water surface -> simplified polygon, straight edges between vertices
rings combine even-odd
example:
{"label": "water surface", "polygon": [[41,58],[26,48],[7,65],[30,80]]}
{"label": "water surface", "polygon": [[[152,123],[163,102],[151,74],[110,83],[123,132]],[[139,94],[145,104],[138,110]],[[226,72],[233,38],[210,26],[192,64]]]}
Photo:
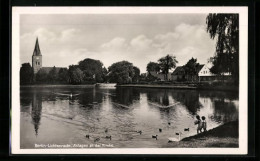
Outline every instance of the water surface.
{"label": "water surface", "polygon": [[[35,144],[55,144],[59,145],[70,144],[80,144],[85,145],[98,144],[111,145],[116,148],[158,148],[168,143],[168,137],[176,137],[175,132],[182,132],[181,138],[196,134],[196,127],[194,123],[196,115],[205,116],[209,130],[224,123],[238,119],[238,94],[231,92],[210,91],[163,89],[158,89],[121,87],[119,88],[103,88],[65,89],[67,88],[49,89],[25,88],[20,90],[21,117],[20,148],[35,148]],[[158,135],[158,140],[153,139],[151,135]],[[104,137],[112,135],[111,140]],[[184,131],[184,128],[189,128],[189,131]],[[97,138],[101,139],[96,142],[93,141]],[[141,130],[143,134],[136,133]],[[163,132],[158,132],[160,127]],[[161,108],[166,106],[171,106],[168,108]],[[89,139],[84,136],[90,135]]]}

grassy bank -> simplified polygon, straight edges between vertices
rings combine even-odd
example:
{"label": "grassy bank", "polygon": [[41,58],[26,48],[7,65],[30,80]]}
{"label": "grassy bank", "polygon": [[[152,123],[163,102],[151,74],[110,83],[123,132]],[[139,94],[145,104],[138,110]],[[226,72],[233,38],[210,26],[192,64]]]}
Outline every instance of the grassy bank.
{"label": "grassy bank", "polygon": [[233,121],[220,126],[202,133],[182,139],[180,142],[172,142],[165,145],[164,147],[178,147],[193,148],[212,147],[212,148],[217,147],[238,147],[238,121]]}

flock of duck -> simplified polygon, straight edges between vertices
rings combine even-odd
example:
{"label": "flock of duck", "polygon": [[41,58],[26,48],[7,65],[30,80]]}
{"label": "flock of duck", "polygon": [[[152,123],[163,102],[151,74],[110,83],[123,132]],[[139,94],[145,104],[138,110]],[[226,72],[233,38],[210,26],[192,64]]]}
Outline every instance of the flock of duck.
{"label": "flock of duck", "polygon": [[[182,132],[178,132],[174,134],[179,136],[177,137],[179,138],[173,137],[168,138],[168,142],[179,142],[181,140],[181,136]],[[111,135],[107,135],[103,138],[112,140],[112,136]],[[94,142],[96,142],[100,141],[100,137],[96,137],[98,138],[94,138]],[[157,140],[158,139],[158,135],[152,135],[152,139],[153,138]],[[139,131],[135,131],[135,132],[140,134],[141,136],[142,132],[141,130],[137,130]],[[88,139],[90,139],[90,135],[88,133],[85,137]],[[189,131],[189,128],[184,128],[184,131]],[[162,130],[160,127],[159,130],[160,134],[162,131]],[[108,131],[108,129],[105,129],[105,133],[109,132]],[[171,125],[170,121],[168,124],[169,125]]]}

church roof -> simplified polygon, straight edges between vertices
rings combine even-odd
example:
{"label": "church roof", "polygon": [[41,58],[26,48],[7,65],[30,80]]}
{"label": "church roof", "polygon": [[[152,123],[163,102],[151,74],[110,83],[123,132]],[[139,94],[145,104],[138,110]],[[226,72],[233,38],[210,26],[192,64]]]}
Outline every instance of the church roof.
{"label": "church roof", "polygon": [[[43,67],[39,70],[46,73],[48,73],[54,68],[52,67]],[[65,67],[55,67],[57,72],[61,71],[59,70],[62,69],[68,69]]]}
{"label": "church roof", "polygon": [[33,55],[36,56],[41,56],[41,53],[38,40],[38,37],[37,37],[34,50]]}

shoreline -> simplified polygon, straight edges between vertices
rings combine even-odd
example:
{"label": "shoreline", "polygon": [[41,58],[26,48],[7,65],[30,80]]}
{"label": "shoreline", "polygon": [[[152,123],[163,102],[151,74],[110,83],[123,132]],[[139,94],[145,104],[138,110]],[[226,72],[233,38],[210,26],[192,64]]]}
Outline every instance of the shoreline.
{"label": "shoreline", "polygon": [[44,85],[20,85],[20,88],[84,88],[95,87],[95,84],[83,85],[72,85],[68,84],[54,85],[42,84]]}
{"label": "shoreline", "polygon": [[210,147],[227,147],[238,148],[239,144],[238,125],[238,120],[226,123],[217,127],[201,133],[191,136],[182,139],[180,140],[182,141],[169,143],[164,146],[166,148],[180,147],[187,148],[187,147],[191,148]]}
{"label": "shoreline", "polygon": [[190,86],[186,84],[182,85],[155,85],[139,84],[124,84],[122,85],[118,85],[115,87],[129,87],[146,88],[153,88],[170,89],[184,89],[201,90],[210,90],[227,91],[231,91],[235,92],[239,91],[239,88],[234,86]]}

